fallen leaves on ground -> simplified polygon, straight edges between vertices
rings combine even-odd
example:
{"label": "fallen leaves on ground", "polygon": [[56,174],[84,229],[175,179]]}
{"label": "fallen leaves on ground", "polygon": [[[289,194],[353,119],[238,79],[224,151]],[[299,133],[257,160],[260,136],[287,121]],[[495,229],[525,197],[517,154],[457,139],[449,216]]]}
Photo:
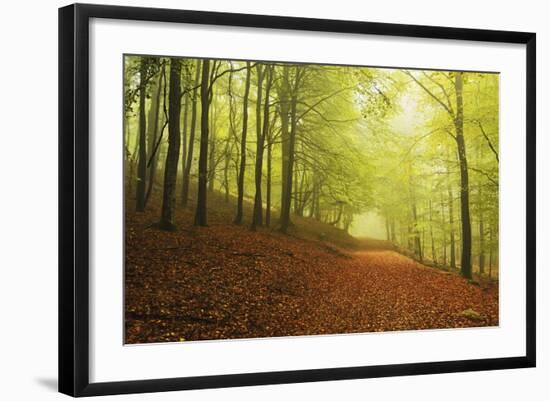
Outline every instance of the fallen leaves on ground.
{"label": "fallen leaves on ground", "polygon": [[161,231],[154,227],[155,216],[152,212],[140,213],[126,212],[126,253],[125,286],[126,343],[174,342],[183,341],[388,331],[491,326],[498,325],[498,283],[488,282],[483,285],[474,285],[457,275],[421,265],[411,259],[392,250],[366,243],[363,250],[355,251],[341,249],[325,241],[297,238],[266,229],[251,232],[248,227],[224,223],[213,214],[210,227],[195,228],[188,223],[192,218],[191,212],[183,210],[177,216],[178,231],[172,232]]}

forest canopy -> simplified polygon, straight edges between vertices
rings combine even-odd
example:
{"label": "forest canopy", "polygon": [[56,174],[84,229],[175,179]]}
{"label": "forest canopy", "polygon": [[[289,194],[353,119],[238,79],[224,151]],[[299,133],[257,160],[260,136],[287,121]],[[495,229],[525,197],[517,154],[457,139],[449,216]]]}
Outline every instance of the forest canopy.
{"label": "forest canopy", "polygon": [[207,226],[212,209],[209,200],[213,194],[222,196],[234,209],[226,224],[247,225],[251,230],[270,229],[286,234],[293,232],[295,219],[311,219],[346,232],[354,225],[353,235],[369,235],[369,229],[362,230],[357,224],[373,217],[383,224],[385,239],[422,262],[458,269],[464,277],[471,278],[474,271],[492,277],[498,268],[499,120],[499,74],[491,73],[227,60],[134,56],[124,57],[124,83],[125,189],[133,211],[142,212],[152,207],[154,194],[159,193],[157,228],[170,231],[180,230],[174,218],[177,208],[192,209],[194,219],[187,224]]}

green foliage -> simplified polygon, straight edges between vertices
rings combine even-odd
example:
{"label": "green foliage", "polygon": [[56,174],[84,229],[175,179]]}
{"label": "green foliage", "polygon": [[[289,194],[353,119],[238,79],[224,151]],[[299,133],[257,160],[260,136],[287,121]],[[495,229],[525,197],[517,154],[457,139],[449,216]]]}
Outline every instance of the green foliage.
{"label": "green foliage", "polygon": [[[264,150],[269,148],[270,168],[268,172],[267,156],[263,156],[263,189],[265,194],[268,174],[270,178],[270,206],[277,211],[281,206],[285,151],[291,116],[289,105],[293,97],[296,101],[292,188],[293,213],[320,220],[346,230],[357,216],[375,212],[385,221],[388,239],[435,264],[449,265],[453,239],[458,264],[461,244],[460,165],[457,155],[455,72],[387,69],[379,68],[272,63],[273,87],[268,98],[269,125]],[[499,75],[484,73],[463,73],[464,139],[468,164],[473,256],[490,255],[485,264],[497,265],[498,223]],[[208,178],[211,188],[233,195],[237,193],[243,101],[247,64],[241,61],[215,60],[211,62],[209,96],[210,101]],[[125,142],[127,161],[135,163],[137,128],[136,108],[142,62],[146,67],[147,108],[151,107],[151,90],[169,59],[155,57],[126,56],[124,78],[125,117],[127,130]],[[257,65],[267,64],[251,62],[251,85],[248,106],[247,160],[244,187],[245,200],[250,202],[255,192],[254,169],[257,147],[256,127],[263,121],[256,121],[256,96],[259,79]],[[195,80],[197,61],[183,58],[181,76],[182,103],[200,96]],[[194,152],[191,167],[191,179],[196,180],[198,152]],[[166,103],[163,99],[159,116],[161,129],[166,121]],[[158,151],[162,162],[166,152],[166,138],[162,137]],[[197,117],[195,142],[185,145],[199,147],[200,125]],[[192,118],[181,115],[189,131]],[[200,102],[197,102],[197,116],[200,116]],[[260,91],[266,86],[264,78]]]}

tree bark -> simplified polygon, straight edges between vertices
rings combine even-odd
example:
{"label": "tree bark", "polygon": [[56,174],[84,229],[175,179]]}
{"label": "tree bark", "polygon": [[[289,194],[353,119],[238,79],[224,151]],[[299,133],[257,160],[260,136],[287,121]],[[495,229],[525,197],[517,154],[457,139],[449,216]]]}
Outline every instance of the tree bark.
{"label": "tree bark", "polygon": [[146,144],[146,116],[145,107],[146,85],[147,63],[146,59],[142,58],[140,62],[139,103],[139,149],[138,170],[136,196],[136,212],[143,212],[145,209],[146,172],[147,157]]}
{"label": "tree bark", "polygon": [[[216,170],[217,166],[216,161],[216,154],[217,148],[216,138],[217,134],[216,131],[217,107],[217,103],[215,100],[213,103],[209,100],[209,104],[212,104],[211,109],[209,112],[209,122],[210,126],[209,131],[209,140],[208,161],[208,165],[207,184],[208,192],[213,192],[216,175]],[[214,96],[213,89],[214,88],[210,88],[210,94],[211,98]],[[214,68],[214,65],[211,66]]]}
{"label": "tree bark", "polygon": [[433,219],[432,202],[430,198],[429,203],[429,209],[430,229],[431,248],[432,254],[432,260],[436,265],[437,263],[437,258],[435,246],[435,242],[433,230]]}
{"label": "tree bark", "polygon": [[188,203],[189,194],[190,174],[193,158],[196,127],[197,105],[197,87],[199,83],[201,68],[201,61],[197,59],[195,77],[193,87],[191,105],[191,122],[189,136],[189,142],[188,151],[185,168],[183,174],[182,197],[182,206],[186,207]]}
{"label": "tree bark", "polygon": [[240,150],[240,163],[237,182],[237,209],[236,216],[234,220],[234,224],[242,224],[243,211],[244,183],[246,165],[246,150],[248,115],[248,100],[250,88],[251,69],[250,62],[247,62],[245,89],[243,99],[243,107],[242,128]]}
{"label": "tree bark", "polygon": [[187,159],[188,136],[188,124],[189,104],[190,100],[188,95],[186,93],[184,100],[183,120],[182,135],[182,154],[181,159],[182,181],[182,195],[183,193],[183,189],[185,178],[185,169],[187,164],[186,157]]}
{"label": "tree bark", "polygon": [[469,279],[472,277],[471,252],[471,225],[469,203],[469,184],[468,167],[465,142],[463,132],[464,125],[463,106],[463,82],[462,71],[455,73],[455,83],[456,103],[457,105],[455,123],[456,138],[460,168],[460,173],[461,185],[460,189],[461,209],[462,241],[461,264],[461,275]]}
{"label": "tree bark", "polygon": [[170,83],[168,119],[168,147],[164,175],[164,188],[161,215],[159,227],[166,230],[175,230],[176,227],[173,221],[173,212],[175,204],[175,194],[180,144],[181,85],[181,61],[176,58],[172,58],[170,62]]}
{"label": "tree bark", "polygon": [[272,143],[271,132],[268,132],[267,145],[267,166],[266,189],[266,207],[265,224],[268,228],[271,223],[271,189],[272,183],[271,185],[272,177]]}
{"label": "tree bark", "polygon": [[207,226],[207,180],[208,176],[207,165],[208,161],[209,129],[209,88],[210,60],[206,58],[202,63],[201,84],[200,88],[201,100],[201,134],[200,143],[199,168],[197,203],[194,224],[197,226]]}
{"label": "tree bark", "polygon": [[290,66],[283,66],[283,73],[282,82],[279,89],[279,109],[281,120],[281,198],[281,221],[282,219],[282,209],[287,197],[286,190],[287,192],[287,183],[289,159],[289,134],[290,94],[290,81],[289,72]]}
{"label": "tree bark", "polygon": [[290,130],[288,138],[288,157],[286,165],[286,178],[284,182],[284,191],[283,202],[281,206],[281,232],[286,233],[290,224],[290,214],[292,191],[292,183],[294,163],[297,122],[297,95],[301,77],[301,66],[295,66],[295,78],[290,101]]}
{"label": "tree bark", "polygon": [[454,210],[453,203],[454,203],[452,190],[449,185],[448,189],[449,205],[449,209],[450,241],[450,265],[452,269],[456,268],[456,249],[454,230]]}
{"label": "tree bark", "polygon": [[[251,229],[253,229],[263,224],[262,220],[263,216],[262,203],[262,178],[263,164],[264,144],[269,128],[269,102],[272,77],[271,66],[265,66],[264,72],[258,65],[258,88],[256,113],[257,123],[257,145],[255,169],[255,183],[256,187]],[[265,100],[263,106],[263,122],[261,122],[262,81],[266,76]]]}
{"label": "tree bark", "polygon": [[[147,129],[147,135],[149,139],[149,154],[152,153],[157,140],[158,132],[161,93],[163,72],[160,70],[158,80],[155,80],[152,90],[153,92],[153,97],[151,101],[151,105],[148,118],[149,122]],[[154,157],[153,161],[149,167],[149,175],[147,192],[145,198],[145,207],[146,207],[153,189],[155,181],[158,157],[158,151]]]}
{"label": "tree bark", "polygon": [[479,198],[478,200],[479,214],[479,273],[484,275],[485,271],[485,252],[484,229],[483,203],[482,192],[482,186],[483,185],[479,184],[478,194]]}

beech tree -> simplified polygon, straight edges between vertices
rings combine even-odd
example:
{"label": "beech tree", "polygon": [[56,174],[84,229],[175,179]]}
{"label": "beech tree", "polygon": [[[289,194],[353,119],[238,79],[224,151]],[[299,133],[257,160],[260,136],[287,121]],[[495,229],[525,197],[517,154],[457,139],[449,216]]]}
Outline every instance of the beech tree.
{"label": "beech tree", "polygon": [[[193,224],[207,226],[209,210],[231,208],[230,222],[241,225],[245,220],[252,230],[276,230],[292,235],[306,219],[356,235],[362,235],[362,225],[368,226],[379,220],[383,239],[422,263],[458,270],[466,279],[478,274],[494,277],[498,267],[498,188],[499,166],[498,141],[498,74],[465,72],[431,71],[225,60],[199,60],[129,56],[125,62],[125,159],[129,196],[138,211],[160,208],[162,228],[174,230],[174,192],[181,194],[181,205],[194,215]],[[221,212],[209,215],[220,224]]]}

